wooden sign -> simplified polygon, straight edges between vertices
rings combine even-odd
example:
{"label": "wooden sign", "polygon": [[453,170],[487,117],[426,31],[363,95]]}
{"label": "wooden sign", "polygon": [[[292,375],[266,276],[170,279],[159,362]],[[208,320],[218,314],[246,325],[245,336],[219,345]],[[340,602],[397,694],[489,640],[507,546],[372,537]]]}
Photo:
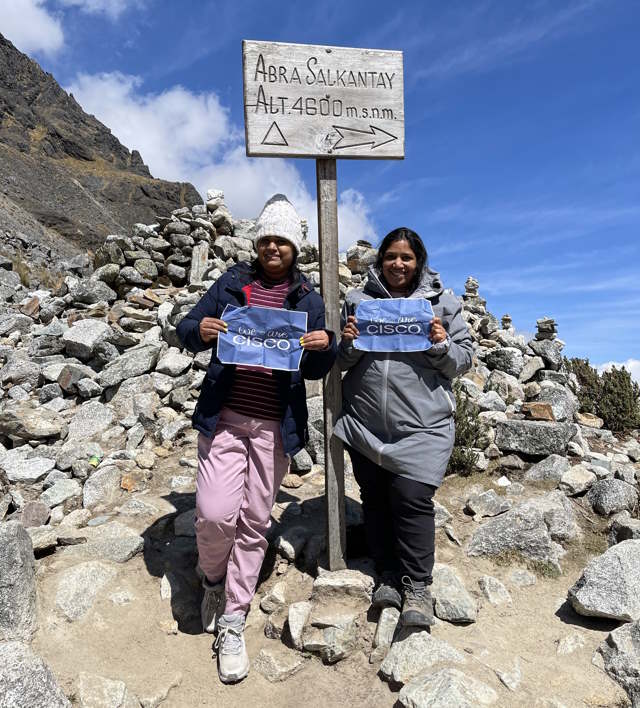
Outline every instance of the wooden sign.
{"label": "wooden sign", "polygon": [[245,40],[243,46],[244,104],[247,156],[256,156],[377,159],[404,159],[403,53],[399,51],[377,50],[253,41]]}

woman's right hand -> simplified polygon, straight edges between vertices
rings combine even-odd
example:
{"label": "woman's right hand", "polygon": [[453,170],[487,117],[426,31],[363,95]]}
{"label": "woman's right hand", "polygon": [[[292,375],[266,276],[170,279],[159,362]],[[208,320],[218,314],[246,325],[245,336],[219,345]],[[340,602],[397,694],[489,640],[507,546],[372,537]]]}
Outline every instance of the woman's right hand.
{"label": "woman's right hand", "polygon": [[228,330],[228,326],[223,320],[209,317],[205,317],[200,321],[199,328],[199,333],[202,340],[205,344],[213,342],[218,336],[220,332],[226,333]]}
{"label": "woman's right hand", "polygon": [[349,315],[347,318],[347,322],[344,327],[341,334],[343,341],[350,343],[359,336],[359,332],[356,325],[357,321],[355,315]]}

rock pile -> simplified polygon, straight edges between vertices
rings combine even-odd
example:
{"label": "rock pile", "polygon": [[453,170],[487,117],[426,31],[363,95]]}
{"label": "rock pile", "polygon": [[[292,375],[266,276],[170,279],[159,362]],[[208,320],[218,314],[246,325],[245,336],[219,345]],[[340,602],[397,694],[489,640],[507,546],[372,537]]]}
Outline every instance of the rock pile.
{"label": "rock pile", "polygon": [[[152,225],[135,224],[130,234],[110,235],[96,253],[93,265],[82,259],[69,263],[64,283],[56,291],[24,288],[7,262],[0,262],[0,655],[0,692],[29,685],[29,706],[68,704],[49,667],[27,646],[38,629],[37,590],[47,625],[84,623],[105,595],[119,607],[133,600],[116,582],[140,556],[160,580],[159,597],[170,602],[175,619],[163,624],[169,634],[198,622],[194,535],[195,436],[189,423],[211,354],[181,351],[175,327],[204,291],[234,263],[253,258],[253,221],[234,221],[219,191],[209,191],[206,204],[177,210]],[[491,560],[526,565],[544,577],[560,575],[573,550],[594,534],[612,547],[592,558],[569,591],[567,600],[577,613],[629,623],[612,632],[598,653],[602,668],[632,696],[639,696],[637,643],[640,524],[638,517],[639,435],[620,441],[597,420],[578,411],[576,378],[565,369],[555,321],[538,319],[536,336],[529,340],[517,333],[508,314],[499,320],[488,311],[476,279],[467,279],[462,311],[476,343],[474,368],[461,379],[461,390],[486,426],[485,446],[477,451],[476,475],[452,508],[438,504],[436,523],[454,549],[461,545],[458,563],[436,563],[433,591],[437,624],[433,634],[398,629],[398,611],[389,608],[373,619],[367,614],[374,578],[364,559],[342,572],[324,570],[322,396],[319,382],[307,384],[311,440],[296,457],[283,485],[300,499],[276,504],[271,542],[274,570],[257,596],[248,620],[272,640],[253,661],[256,670],[275,683],[304,671],[310,656],[330,665],[364,654],[394,689],[401,686],[400,705],[489,705],[525,681],[518,663],[479,677],[464,650],[436,636],[441,625],[460,625],[460,633],[483,621],[484,607],[514,608],[517,590],[536,581],[534,574],[517,567],[504,583],[480,566],[473,588],[460,567]],[[96,693],[119,695],[120,704],[140,704],[122,681],[82,672],[75,679],[75,699],[88,706]],[[377,253],[366,241],[350,247],[340,267],[340,294],[362,283]],[[304,240],[298,264],[314,284],[319,284],[318,251]],[[360,522],[360,507],[349,498],[346,513],[350,527]],[[353,479],[347,474],[347,492],[357,497]]]}

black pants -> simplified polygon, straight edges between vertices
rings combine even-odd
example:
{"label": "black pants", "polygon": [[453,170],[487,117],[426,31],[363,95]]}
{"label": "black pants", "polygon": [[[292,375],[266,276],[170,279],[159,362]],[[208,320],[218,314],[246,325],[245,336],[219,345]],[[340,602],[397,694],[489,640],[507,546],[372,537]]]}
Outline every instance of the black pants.
{"label": "black pants", "polygon": [[352,463],[355,478],[360,488],[367,542],[378,573],[391,572],[398,576],[409,576],[412,580],[431,584],[434,561],[435,531],[435,517],[433,497],[436,491],[435,486],[408,479],[382,468],[351,447],[347,446]]}

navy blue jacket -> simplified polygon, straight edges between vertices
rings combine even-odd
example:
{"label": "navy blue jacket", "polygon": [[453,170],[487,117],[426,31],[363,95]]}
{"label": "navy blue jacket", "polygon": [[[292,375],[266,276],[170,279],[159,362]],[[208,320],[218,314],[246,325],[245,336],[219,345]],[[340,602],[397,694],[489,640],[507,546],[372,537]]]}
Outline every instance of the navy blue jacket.
{"label": "navy blue jacket", "polygon": [[[305,351],[302,357],[300,370],[295,372],[273,371],[284,413],[281,423],[281,430],[284,453],[293,455],[301,449],[308,440],[307,420],[308,416],[304,379],[321,379],[331,369],[337,354],[336,337],[330,332],[330,347],[325,351]],[[247,304],[243,288],[256,278],[248,263],[241,262],[231,268],[219,278],[178,325],[177,333],[181,341],[188,350],[197,353],[212,347],[214,343],[204,344],[199,333],[199,323],[205,317],[220,318],[226,305],[242,306]],[[214,349],[192,419],[194,428],[210,438],[214,433],[220,413],[231,389],[235,373],[235,365],[224,365],[218,359]],[[325,313],[323,300],[304,275],[300,274],[299,280],[293,284],[285,299],[284,308],[308,313],[308,331],[325,329]]]}

